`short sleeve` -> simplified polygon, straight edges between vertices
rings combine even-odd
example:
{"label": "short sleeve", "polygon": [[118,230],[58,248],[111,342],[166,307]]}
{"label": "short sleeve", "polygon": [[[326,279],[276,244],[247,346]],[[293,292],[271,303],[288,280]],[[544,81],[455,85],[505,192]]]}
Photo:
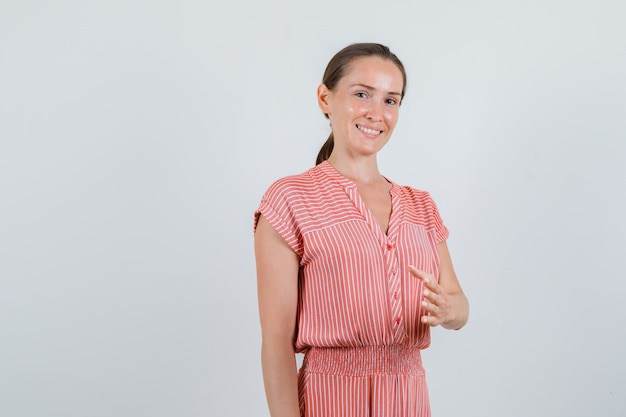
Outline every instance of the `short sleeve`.
{"label": "short sleeve", "polygon": [[419,190],[410,187],[406,187],[402,190],[407,202],[407,215],[410,221],[423,226],[432,234],[436,243],[441,243],[447,240],[449,236],[449,232],[442,219],[438,209],[434,201],[428,192]]}
{"label": "short sleeve", "polygon": [[433,199],[428,194],[428,198],[431,204],[432,208],[432,219],[434,226],[436,242],[441,243],[447,240],[449,236],[449,230],[445,225],[442,219],[438,209]]}
{"label": "short sleeve", "polygon": [[270,224],[288,244],[292,248],[296,254],[302,257],[303,253],[302,235],[297,216],[297,191],[291,187],[287,179],[275,181],[266,192],[261,199],[260,204],[254,214],[254,232],[256,228],[261,213]]}

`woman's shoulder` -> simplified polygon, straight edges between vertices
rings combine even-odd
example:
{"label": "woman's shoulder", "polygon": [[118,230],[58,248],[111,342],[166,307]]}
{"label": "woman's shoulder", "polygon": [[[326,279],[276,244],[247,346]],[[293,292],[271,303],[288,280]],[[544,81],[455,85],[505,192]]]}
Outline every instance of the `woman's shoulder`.
{"label": "woman's shoulder", "polygon": [[284,176],[274,181],[268,188],[265,194],[266,198],[281,196],[284,197],[306,193],[311,190],[315,183],[314,176],[314,171],[317,167],[313,167],[301,173]]}
{"label": "woman's shoulder", "polygon": [[430,203],[432,200],[431,194],[427,191],[407,185],[398,185],[398,189],[399,189],[402,196],[416,202]]}
{"label": "woman's shoulder", "polygon": [[411,186],[398,186],[400,191],[399,192],[407,210],[411,215],[419,217],[425,216],[428,217],[439,217],[439,211],[435,202],[430,192],[425,190],[416,188]]}

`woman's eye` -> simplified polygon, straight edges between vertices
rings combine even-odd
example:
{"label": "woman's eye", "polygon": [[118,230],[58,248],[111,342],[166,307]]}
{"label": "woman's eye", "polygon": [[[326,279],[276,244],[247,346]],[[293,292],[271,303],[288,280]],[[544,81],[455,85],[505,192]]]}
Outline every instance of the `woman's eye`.
{"label": "woman's eye", "polygon": [[392,105],[396,105],[397,103],[398,102],[394,99],[390,98],[391,99],[387,99],[387,104]]}
{"label": "woman's eye", "polygon": [[357,95],[356,96],[360,98],[367,98],[367,94],[363,92],[359,92],[355,94]]}

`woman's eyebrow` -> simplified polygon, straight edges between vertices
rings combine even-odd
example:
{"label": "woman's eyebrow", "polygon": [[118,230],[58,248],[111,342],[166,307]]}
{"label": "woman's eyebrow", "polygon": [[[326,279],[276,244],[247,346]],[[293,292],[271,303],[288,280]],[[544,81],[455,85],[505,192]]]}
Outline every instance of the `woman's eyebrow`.
{"label": "woman's eyebrow", "polygon": [[[375,91],[377,89],[373,87],[365,84],[358,83],[351,86],[356,87],[360,87],[371,91]],[[401,96],[401,93],[397,92],[388,92],[385,94]]]}

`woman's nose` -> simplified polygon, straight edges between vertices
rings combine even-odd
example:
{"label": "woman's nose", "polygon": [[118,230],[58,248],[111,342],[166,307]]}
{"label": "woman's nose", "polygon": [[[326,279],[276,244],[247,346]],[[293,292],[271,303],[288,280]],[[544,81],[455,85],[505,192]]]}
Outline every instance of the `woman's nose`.
{"label": "woman's nose", "polygon": [[379,121],[382,120],[382,116],[383,112],[381,103],[380,103],[376,101],[371,101],[369,104],[367,111],[366,116],[369,120],[375,121]]}

